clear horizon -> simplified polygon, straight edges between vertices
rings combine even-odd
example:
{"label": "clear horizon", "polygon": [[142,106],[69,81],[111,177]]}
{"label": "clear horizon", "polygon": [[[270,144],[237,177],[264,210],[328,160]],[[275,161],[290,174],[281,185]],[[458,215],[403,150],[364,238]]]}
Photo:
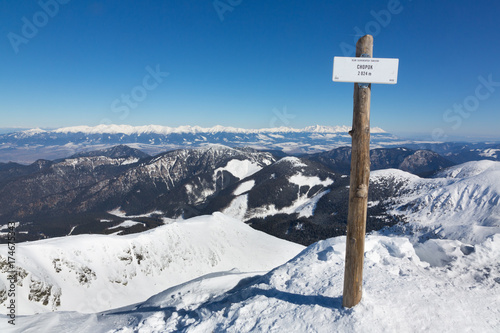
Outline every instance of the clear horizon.
{"label": "clear horizon", "polygon": [[[500,142],[500,134],[495,136],[482,135],[468,136],[462,136],[458,135],[454,136],[449,136],[441,142]],[[422,133],[408,132],[406,133],[390,132],[382,128],[380,128],[390,134],[403,139],[418,141],[435,141],[429,133]],[[0,134],[7,134],[29,130],[38,128],[42,130],[49,131],[70,127],[75,127],[88,126],[86,125],[82,125],[80,126],[48,127],[12,127],[4,128],[0,127]],[[247,130],[254,130],[269,129],[269,127],[255,128],[247,128],[231,126],[223,126],[226,127],[230,127]],[[181,125],[171,128],[188,127],[196,127],[211,128],[223,125],[217,125],[209,127],[205,127],[197,125]],[[148,125],[137,125],[137,127],[144,126],[163,126],[165,125],[150,124]],[[351,127],[351,125],[340,124],[342,125],[333,125],[330,127],[339,127],[346,126]],[[287,126],[281,126],[300,130],[306,127],[299,128]],[[116,125],[121,126],[118,124],[105,124],[108,125]],[[172,126],[164,126],[168,128]],[[135,126],[133,125],[125,125],[128,126]],[[375,125],[370,128],[375,128]]]}
{"label": "clear horizon", "polygon": [[400,58],[398,85],[372,85],[371,125],[403,137],[426,137],[439,141],[451,141],[455,138],[471,138],[500,139],[500,68],[487,60],[500,51],[500,45],[493,42],[500,4],[488,0],[425,3],[408,0],[361,1],[313,4],[305,1],[272,2],[266,1],[208,1],[192,3],[170,3],[152,0],[147,6],[126,0],[117,5],[109,1],[80,2],[67,0],[42,0],[31,2],[3,3],[0,15],[4,37],[0,43],[0,88],[4,92],[0,110],[2,117],[1,128],[57,128],[83,125],[122,124],[137,126],[153,124],[174,127],[186,125],[208,127],[217,125],[242,128],[292,127],[301,128],[314,125],[337,126],[352,124],[352,84],[332,82],[333,56],[352,56],[356,40],[366,33],[374,36],[374,58]]}

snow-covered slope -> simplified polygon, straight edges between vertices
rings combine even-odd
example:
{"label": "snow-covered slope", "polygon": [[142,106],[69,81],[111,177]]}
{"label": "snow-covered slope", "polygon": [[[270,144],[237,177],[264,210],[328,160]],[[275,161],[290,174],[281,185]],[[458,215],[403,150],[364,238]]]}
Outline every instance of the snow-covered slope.
{"label": "snow-covered slope", "polygon": [[[91,233],[107,233],[98,219],[110,219],[106,212],[119,207],[129,215],[143,215],[153,211],[164,212],[162,217],[175,218],[182,216],[186,218],[202,214],[198,213],[212,196],[217,196],[220,191],[243,178],[273,163],[276,159],[272,154],[247,148],[232,148],[219,145],[208,145],[204,148],[177,150],[150,157],[140,158],[141,153],[124,146],[111,149],[85,153],[80,156],[30,166],[0,169],[0,225],[8,221],[20,221],[22,230],[28,232],[23,240],[34,240],[49,237],[66,235],[75,227],[73,234]],[[142,221],[145,229],[155,228],[160,222],[159,217],[155,220]],[[142,227],[135,231],[145,231]]]}
{"label": "snow-covered slope", "polygon": [[472,243],[481,243],[489,236],[500,233],[500,162],[486,161],[469,162],[447,169],[432,179],[424,179],[402,171],[393,169],[376,171],[371,174],[371,183],[393,184],[398,183],[402,184],[398,195],[392,199],[392,214],[400,216],[408,223],[398,225],[397,228],[405,228],[413,237],[454,239]]}
{"label": "snow-covered slope", "polygon": [[[102,313],[88,314],[73,312],[48,313],[20,318],[16,327],[9,326],[6,317],[0,315],[0,329],[15,332],[112,332],[116,333],[137,332],[437,332],[500,332],[500,235],[499,224],[500,162],[481,161],[468,163],[445,170],[434,179],[425,179],[397,170],[374,171],[371,181],[396,192],[386,204],[392,205],[392,212],[407,221],[384,232],[368,235],[366,240],[363,288],[363,300],[355,307],[347,310],[342,307],[342,296],[346,237],[337,237],[315,243],[288,262],[260,276],[244,268],[240,272],[221,267],[209,274],[164,290],[145,301]],[[233,190],[240,195],[256,186],[247,179]],[[253,255],[267,241],[249,243],[243,252]],[[302,184],[302,177],[292,179],[297,183]],[[216,233],[227,231],[224,224]],[[140,235],[146,238],[155,231]],[[235,247],[247,244],[240,240]],[[372,207],[383,202],[371,202]]]}
{"label": "snow-covered slope", "polygon": [[[216,212],[211,216],[201,216],[187,220],[174,222],[143,233],[125,236],[82,235],[18,244],[16,251],[16,262],[20,270],[20,277],[17,287],[17,298],[18,314],[29,314],[57,310],[87,312],[101,311],[141,301],[167,288],[208,273],[238,269],[245,272],[267,271],[295,256],[304,247],[268,235],[253,229],[241,222]],[[7,276],[1,273],[0,282],[1,308],[5,311]],[[0,246],[0,271],[4,273],[7,269],[7,245]]]}
{"label": "snow-covered slope", "polygon": [[335,182],[332,178],[334,174],[319,168],[315,165],[311,166],[311,162],[294,157],[285,157],[256,175],[250,180],[245,179],[232,193],[231,201],[223,210],[224,214],[247,221],[253,218],[260,218],[280,214],[298,214],[298,217],[304,216],[308,217],[313,215],[317,202],[329,191],[327,187]]}
{"label": "snow-covered slope", "polygon": [[[455,250],[454,242],[444,244],[438,249],[455,257],[446,267],[432,266],[420,258],[406,237],[368,236],[366,244],[363,299],[360,304],[350,310],[341,307],[345,237],[339,237],[319,242],[309,247],[291,261],[260,277],[230,272],[209,275],[169,289],[142,303],[100,314],[54,313],[22,318],[18,327],[12,332],[39,332],[45,330],[52,332],[203,332],[461,332],[497,332],[500,328],[500,268],[497,263],[500,252],[500,236],[496,235],[475,246],[473,251],[466,254]],[[7,328],[6,320],[1,320],[0,328]]]}

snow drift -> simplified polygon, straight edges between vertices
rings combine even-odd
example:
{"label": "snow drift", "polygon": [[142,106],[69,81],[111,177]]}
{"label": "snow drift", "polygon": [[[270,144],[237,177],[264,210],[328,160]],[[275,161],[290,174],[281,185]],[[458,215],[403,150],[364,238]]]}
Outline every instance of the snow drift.
{"label": "snow drift", "polygon": [[[473,251],[467,254],[457,251],[454,244],[442,244],[439,249],[454,259],[445,266],[432,266],[421,259],[406,237],[367,236],[366,244],[363,300],[353,309],[342,309],[341,302],[345,248],[345,237],[338,237],[316,243],[305,250],[292,260],[262,276],[232,272],[212,274],[166,290],[142,303],[98,314],[54,313],[21,318],[20,325],[13,332],[67,331],[91,332],[324,332],[497,332],[500,327],[500,311],[498,306],[500,291],[500,268],[498,264],[500,253],[500,236],[496,235],[475,246]],[[6,328],[4,319],[0,324],[0,328]]]}

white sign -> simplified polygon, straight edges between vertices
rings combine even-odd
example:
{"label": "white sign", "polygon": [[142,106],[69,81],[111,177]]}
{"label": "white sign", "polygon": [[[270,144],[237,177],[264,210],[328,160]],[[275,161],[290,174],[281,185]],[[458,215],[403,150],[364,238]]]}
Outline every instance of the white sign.
{"label": "white sign", "polygon": [[344,57],[334,57],[333,74],[333,81],[338,82],[372,83],[389,84],[396,84],[397,82],[399,59],[385,58]]}

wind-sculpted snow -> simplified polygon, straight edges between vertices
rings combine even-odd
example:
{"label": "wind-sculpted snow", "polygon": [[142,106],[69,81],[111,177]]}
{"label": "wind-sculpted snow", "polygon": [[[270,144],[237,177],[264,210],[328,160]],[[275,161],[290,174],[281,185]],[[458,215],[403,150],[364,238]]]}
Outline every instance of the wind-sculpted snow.
{"label": "wind-sculpted snow", "polygon": [[[17,298],[18,314],[30,314],[57,310],[87,312],[95,312],[139,302],[167,288],[208,273],[229,270],[236,268],[245,272],[266,271],[284,262],[297,254],[304,247],[281,240],[252,229],[243,223],[218,213],[211,216],[203,216],[183,221],[174,222],[147,232],[125,236],[102,236],[96,235],[72,236],[28,243],[17,244],[16,262],[21,272],[17,285],[18,294]],[[0,271],[4,272],[7,268],[7,246],[0,247]],[[0,274],[0,294],[4,294],[7,282],[5,274]],[[1,308],[5,309],[6,298],[2,298]]]}
{"label": "wind-sculpted snow", "polygon": [[438,249],[452,259],[444,267],[433,266],[421,259],[407,238],[401,237],[367,236],[366,244],[363,295],[362,303],[351,309],[341,308],[345,249],[345,237],[338,237],[316,243],[285,264],[260,277],[231,271],[208,275],[166,290],[142,303],[98,314],[56,313],[24,318],[16,332],[47,330],[53,332],[156,332],[434,332],[497,332],[500,327],[500,311],[498,307],[500,288],[500,267],[497,260],[500,255],[500,236],[488,238],[465,253],[454,249],[462,243],[443,244]]}

